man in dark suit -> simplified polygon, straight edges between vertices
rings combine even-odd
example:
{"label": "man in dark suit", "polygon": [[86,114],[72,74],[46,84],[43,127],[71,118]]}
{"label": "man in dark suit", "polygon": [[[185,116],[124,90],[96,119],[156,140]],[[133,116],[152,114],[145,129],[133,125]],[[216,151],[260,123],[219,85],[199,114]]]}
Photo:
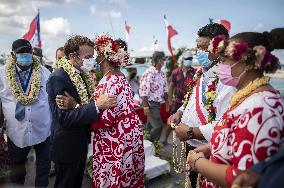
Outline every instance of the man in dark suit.
{"label": "man in dark suit", "polygon": [[[99,99],[95,102],[92,102],[92,84],[88,85],[87,74],[83,72],[86,61],[89,65],[94,59],[94,45],[92,41],[86,37],[76,35],[67,40],[64,46],[64,50],[66,57],[62,59],[61,69],[60,67],[52,73],[47,83],[48,100],[52,115],[51,138],[52,142],[51,151],[51,157],[57,166],[57,173],[55,183],[55,187],[64,188],[74,188],[81,187],[85,166],[88,149],[91,137],[89,125],[92,122],[98,119],[98,110],[115,106],[116,100],[114,96],[101,95]],[[62,95],[67,92],[75,99],[74,108],[70,110],[63,110],[58,107],[56,103],[56,95]],[[64,101],[60,102],[64,105]],[[66,68],[67,65],[70,69]]]}
{"label": "man in dark suit", "polygon": [[284,150],[282,147],[278,152],[269,159],[258,163],[250,168],[239,174],[235,179],[233,183],[232,188],[248,187],[267,188],[282,188],[284,183]]}

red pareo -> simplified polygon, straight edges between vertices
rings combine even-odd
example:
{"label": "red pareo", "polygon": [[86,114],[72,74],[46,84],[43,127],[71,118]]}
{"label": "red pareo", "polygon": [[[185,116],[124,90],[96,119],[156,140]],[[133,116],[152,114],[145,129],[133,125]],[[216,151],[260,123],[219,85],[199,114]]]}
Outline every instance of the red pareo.
{"label": "red pareo", "polygon": [[145,159],[143,143],[143,132],[140,120],[135,111],[131,87],[126,79],[123,75],[108,75],[102,79],[96,89],[94,98],[96,100],[105,86],[105,93],[115,95],[117,98],[117,106],[107,110],[100,111],[100,121],[92,123],[92,130],[94,131],[93,146],[93,188],[106,187],[131,187],[135,188],[144,187],[144,173]]}
{"label": "red pareo", "polygon": [[[284,106],[283,99],[279,94],[274,91],[260,91],[262,92],[255,93],[249,96],[243,101],[231,109],[228,110],[223,116],[222,120],[216,125],[210,142],[211,148],[211,155],[210,160],[216,163],[229,165],[226,172],[226,182],[228,187],[231,187],[232,182],[239,172],[248,168],[256,164],[261,161],[269,159],[272,155],[276,153],[280,147],[284,145]],[[203,187],[218,187],[218,186],[206,180],[203,183]]]}

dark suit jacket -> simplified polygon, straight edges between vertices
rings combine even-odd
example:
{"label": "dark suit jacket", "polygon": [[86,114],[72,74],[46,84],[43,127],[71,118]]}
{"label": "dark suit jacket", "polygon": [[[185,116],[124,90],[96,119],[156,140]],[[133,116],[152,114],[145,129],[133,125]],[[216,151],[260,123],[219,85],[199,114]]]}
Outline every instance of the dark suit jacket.
{"label": "dark suit jacket", "polygon": [[96,120],[98,116],[95,103],[87,104],[75,109],[69,110],[60,110],[57,105],[55,99],[57,94],[64,94],[64,91],[66,91],[80,104],[80,99],[75,87],[67,74],[61,67],[51,74],[47,83],[47,87],[48,99],[52,116],[51,137],[52,146],[51,147],[51,159],[56,162],[63,163],[74,163],[86,160],[88,149],[88,145],[90,141],[90,123]]}
{"label": "dark suit jacket", "polygon": [[262,175],[261,176],[261,177],[257,187],[260,188],[283,188],[284,186],[284,150],[282,147],[279,151],[268,160],[266,161],[262,161],[255,165],[250,169],[252,169]]}

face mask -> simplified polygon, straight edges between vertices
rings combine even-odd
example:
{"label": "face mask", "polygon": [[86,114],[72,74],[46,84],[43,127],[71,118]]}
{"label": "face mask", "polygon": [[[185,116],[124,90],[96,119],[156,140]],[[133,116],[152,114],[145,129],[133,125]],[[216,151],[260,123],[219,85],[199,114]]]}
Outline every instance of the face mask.
{"label": "face mask", "polygon": [[83,59],[83,65],[79,68],[85,72],[87,72],[91,71],[94,67],[95,63],[94,58],[91,58],[87,59]]}
{"label": "face mask", "polygon": [[192,60],[185,60],[184,59],[183,64],[185,67],[190,67],[192,64]]}
{"label": "face mask", "polygon": [[100,71],[101,69],[100,64],[97,64],[96,62],[95,66],[95,70]]}
{"label": "face mask", "polygon": [[241,77],[246,71],[245,71],[242,73],[237,77],[233,77],[231,73],[232,66],[233,68],[238,62],[232,65],[233,66],[222,64],[221,62],[218,66],[218,75],[220,80],[222,84],[235,87],[237,86],[239,82]]}
{"label": "face mask", "polygon": [[210,66],[212,62],[210,61],[208,57],[208,53],[204,51],[199,51],[201,52],[198,52],[196,56],[195,56],[199,63],[203,68],[206,68]]}
{"label": "face mask", "polygon": [[17,55],[16,53],[16,58],[17,64],[18,64],[25,67],[26,66],[30,66],[32,63],[32,54],[30,53],[18,53]]}

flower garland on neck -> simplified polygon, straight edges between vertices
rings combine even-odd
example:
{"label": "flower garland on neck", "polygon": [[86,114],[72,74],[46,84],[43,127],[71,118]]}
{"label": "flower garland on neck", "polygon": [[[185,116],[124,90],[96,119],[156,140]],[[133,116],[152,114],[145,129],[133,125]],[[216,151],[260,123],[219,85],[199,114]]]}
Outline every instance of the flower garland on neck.
{"label": "flower garland on neck", "polygon": [[207,89],[205,93],[206,99],[204,105],[205,105],[205,109],[207,110],[209,114],[208,113],[208,118],[207,122],[210,123],[215,120],[216,116],[216,108],[213,104],[215,99],[217,96],[216,90],[219,79],[217,75],[215,75],[214,79],[207,85]]}
{"label": "flower garland on neck", "polygon": [[[64,57],[59,60],[58,65],[64,69],[64,70],[68,75],[73,84],[76,88],[77,91],[80,98],[81,104],[87,104],[91,102],[92,101],[93,89],[93,84],[92,80],[88,74],[83,73],[82,78],[79,73],[77,73],[75,69],[71,63],[65,58],[67,57]],[[87,86],[85,85],[84,81],[86,82]]]}
{"label": "flower garland on neck", "polygon": [[186,107],[188,103],[194,87],[196,86],[197,82],[197,81],[201,76],[203,73],[203,72],[201,67],[199,70],[198,69],[193,78],[194,79],[189,80],[188,86],[188,90],[185,96],[184,95],[184,100],[182,101],[183,103],[183,108],[185,108]]}
{"label": "flower garland on neck", "polygon": [[247,86],[235,93],[232,97],[230,101],[231,108],[237,104],[238,104],[240,100],[244,98],[250,94],[255,90],[260,87],[269,83],[270,79],[269,77],[265,76],[264,76],[260,78],[257,78],[249,83]]}
{"label": "flower garland on neck", "polygon": [[38,97],[40,89],[41,77],[41,66],[39,61],[35,58],[33,58],[33,67],[31,71],[32,71],[32,79],[30,88],[30,92],[26,95],[21,88],[19,82],[17,81],[16,68],[15,59],[11,56],[9,56],[7,60],[6,67],[6,72],[8,84],[8,86],[17,101],[23,105],[28,105],[36,101]]}

